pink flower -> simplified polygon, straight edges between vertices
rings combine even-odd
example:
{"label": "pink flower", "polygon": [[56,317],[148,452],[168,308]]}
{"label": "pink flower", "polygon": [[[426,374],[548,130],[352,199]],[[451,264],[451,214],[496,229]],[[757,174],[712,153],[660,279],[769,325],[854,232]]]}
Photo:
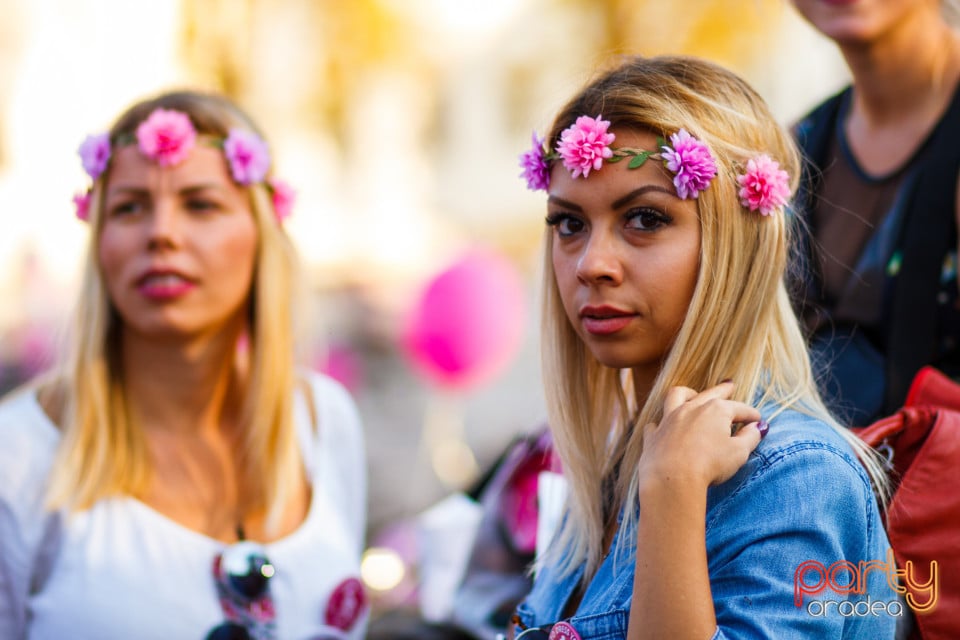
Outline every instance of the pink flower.
{"label": "pink flower", "polygon": [[91,194],[90,190],[85,192],[77,193],[72,198],[75,209],[75,214],[78,219],[85,222],[89,221],[89,216],[91,200]]}
{"label": "pink flower", "polygon": [[257,134],[239,129],[231,129],[223,145],[224,153],[228,161],[233,178],[239,185],[248,185],[261,182],[265,177],[270,165],[270,154],[266,143]]}
{"label": "pink flower", "polygon": [[549,171],[549,167],[546,158],[546,153],[543,147],[543,139],[539,138],[534,131],[532,138],[532,148],[520,155],[520,167],[524,170],[520,175],[526,180],[528,189],[533,190],[548,190],[550,178]]}
{"label": "pink flower", "polygon": [[670,136],[670,146],[662,146],[662,156],[666,168],[675,174],[673,181],[680,199],[697,198],[700,192],[706,189],[717,172],[715,161],[706,145],[689,134],[686,130],[681,128],[678,132]]}
{"label": "pink flower", "polygon": [[604,159],[612,157],[613,153],[609,145],[614,141],[615,135],[607,132],[611,122],[602,120],[599,114],[596,119],[586,116],[580,116],[575,123],[562,132],[560,141],[557,146],[557,151],[561,157],[564,165],[571,173],[572,177],[576,178],[582,175],[585,179],[592,169],[599,170],[602,166]]}
{"label": "pink flower", "polygon": [[186,114],[178,111],[159,108],[150,113],[152,114],[137,127],[136,134],[139,148],[144,155],[155,161],[161,166],[173,166],[185,160],[194,146],[197,135],[192,123]]}
{"label": "pink flower", "polygon": [[773,213],[779,208],[785,205],[790,194],[789,179],[787,172],[779,168],[779,164],[768,156],[764,154],[748,160],[745,174],[737,176],[737,181],[740,186],[739,195],[742,205],[752,211],[760,211],[761,215],[767,216]]}
{"label": "pink flower", "polygon": [[108,133],[102,133],[100,134],[90,135],[83,141],[78,149],[83,168],[94,181],[100,176],[107,167],[111,154],[111,147]]}
{"label": "pink flower", "polygon": [[269,182],[269,187],[271,191],[275,216],[278,223],[282,223],[288,217],[292,214],[292,210],[296,199],[296,192],[289,184],[282,180],[272,178]]}

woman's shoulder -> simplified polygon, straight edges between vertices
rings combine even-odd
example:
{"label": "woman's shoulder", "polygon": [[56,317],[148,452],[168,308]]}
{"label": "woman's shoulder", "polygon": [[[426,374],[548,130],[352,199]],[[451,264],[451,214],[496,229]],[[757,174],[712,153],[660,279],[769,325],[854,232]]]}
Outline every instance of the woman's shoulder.
{"label": "woman's shoulder", "polygon": [[[339,382],[323,374],[315,372],[305,372],[301,375],[310,393],[306,403],[300,403],[298,425],[301,437],[312,443],[303,452],[305,464],[309,474],[319,481],[318,487],[329,493],[331,500],[345,517],[354,540],[362,545],[366,524],[366,473],[364,435],[359,412],[350,392]],[[313,414],[309,416],[310,427],[303,428],[308,421],[304,414],[309,411]]]}
{"label": "woman's shoulder", "polygon": [[[710,489],[706,528],[707,553],[719,628],[731,637],[892,637],[892,618],[850,619],[836,615],[815,617],[797,602],[797,583],[803,566],[830,567],[841,561],[856,567],[886,560],[889,544],[869,481],[850,444],[828,421],[794,410],[775,408],[770,414],[761,406],[761,414],[771,423],[768,433],[733,479]],[[895,595],[878,575],[847,599],[854,604],[867,595],[889,601]],[[847,593],[838,588],[824,594],[830,602],[842,602]]]}
{"label": "woman's shoulder", "polygon": [[781,408],[771,405],[767,405],[760,408],[761,413],[770,425],[767,435],[760,443],[754,453],[770,464],[779,458],[804,451],[820,451],[859,464],[856,454],[850,444],[839,432],[824,419],[790,408]]}
{"label": "woman's shoulder", "polygon": [[736,501],[736,496],[750,495],[756,501],[767,495],[783,508],[788,508],[791,500],[808,502],[824,499],[850,506],[870,507],[874,499],[870,481],[851,444],[832,426],[824,420],[793,409],[771,410],[771,407],[761,407],[761,413],[770,425],[768,433],[735,476],[726,482],[711,489],[710,506],[722,510],[723,503]]}
{"label": "woman's shoulder", "polygon": [[53,465],[61,433],[41,408],[35,388],[24,388],[13,392],[0,401],[0,465],[0,511],[22,523],[28,518],[39,514],[38,507],[42,504],[48,476]]}
{"label": "woman's shoulder", "polygon": [[346,387],[337,380],[326,374],[310,369],[299,369],[298,374],[299,378],[308,386],[315,397],[333,402],[350,404],[353,405],[353,399]]}
{"label": "woman's shoulder", "polygon": [[357,404],[348,390],[338,381],[324,374],[313,371],[302,371],[299,378],[303,381],[298,422],[309,424],[314,438],[321,447],[362,446],[362,425]]}
{"label": "woman's shoulder", "polygon": [[28,470],[35,467],[42,461],[51,459],[60,441],[60,431],[44,411],[38,399],[38,389],[34,387],[24,387],[11,392],[0,400],[0,441],[4,442],[0,450],[0,476],[8,479],[12,469],[21,469]]}
{"label": "woman's shoulder", "polygon": [[831,132],[833,124],[844,101],[849,100],[852,93],[852,85],[847,85],[832,95],[824,99],[803,115],[791,126],[791,131],[797,139],[801,146],[805,146],[810,136],[815,133],[827,134]]}
{"label": "woman's shoulder", "polygon": [[319,423],[326,416],[330,419],[353,421],[357,419],[358,413],[356,402],[351,394],[345,386],[333,378],[325,374],[310,370],[300,371],[300,378],[305,389],[309,394],[306,399],[313,405],[313,409],[317,414],[316,419]]}

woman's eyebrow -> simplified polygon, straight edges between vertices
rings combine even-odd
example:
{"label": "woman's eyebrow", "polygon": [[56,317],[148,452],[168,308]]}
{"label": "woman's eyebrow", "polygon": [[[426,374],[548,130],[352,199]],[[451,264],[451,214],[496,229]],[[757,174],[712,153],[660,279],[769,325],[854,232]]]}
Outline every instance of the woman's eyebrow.
{"label": "woman's eyebrow", "polygon": [[220,190],[224,187],[222,184],[214,182],[204,183],[191,185],[181,188],[179,192],[182,194],[191,194],[207,190]]}
{"label": "woman's eyebrow", "polygon": [[[622,207],[644,194],[652,191],[663,193],[670,196],[676,197],[674,192],[667,188],[659,185],[649,184],[638,188],[619,198],[611,204],[611,208],[617,209]],[[556,204],[565,208],[580,212],[583,210],[581,206],[554,195],[548,196],[548,202]]]}
{"label": "woman's eyebrow", "polygon": [[553,203],[565,208],[581,212],[583,211],[582,207],[576,204],[553,195],[548,196],[548,203]]}
{"label": "woman's eyebrow", "polygon": [[650,191],[662,192],[668,195],[675,196],[675,194],[667,188],[654,184],[648,184],[634,190],[613,202],[611,206],[612,209],[618,209],[629,203],[636,198]]}
{"label": "woman's eyebrow", "polygon": [[[150,194],[150,189],[145,187],[120,185],[111,188],[107,191],[108,195],[134,195],[138,196]],[[185,194],[191,194],[207,190],[218,190],[223,188],[222,184],[215,182],[201,183],[189,185],[180,189],[178,193]]]}
{"label": "woman's eyebrow", "polygon": [[134,195],[138,196],[146,194],[150,191],[144,187],[118,185],[108,189],[106,194],[107,196],[122,195]]}

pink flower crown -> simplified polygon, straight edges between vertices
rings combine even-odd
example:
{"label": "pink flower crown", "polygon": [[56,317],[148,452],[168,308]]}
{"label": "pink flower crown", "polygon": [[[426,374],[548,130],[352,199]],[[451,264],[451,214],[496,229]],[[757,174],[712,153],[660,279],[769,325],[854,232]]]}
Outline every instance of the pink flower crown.
{"label": "pink flower crown", "polygon": [[[234,127],[225,139],[206,139],[207,143],[222,149],[227,160],[232,178],[238,185],[247,186],[264,182],[271,194],[276,218],[279,224],[291,214],[295,198],[295,191],[284,181],[266,177],[270,166],[270,155],[267,143],[254,133]],[[117,142],[118,147],[136,142],[141,153],[162,167],[175,166],[187,158],[198,140],[198,135],[188,115],[180,111],[157,108],[137,127],[135,136],[122,137]],[[84,169],[94,183],[107,168],[113,153],[108,132],[88,136],[79,147],[78,152]],[[92,186],[84,192],[76,194],[73,199],[77,218],[86,221],[89,217],[89,210]]]}
{"label": "pink flower crown", "polygon": [[[707,145],[682,129],[670,136],[668,144],[658,137],[656,151],[611,146],[616,135],[607,131],[611,123],[598,117],[581,116],[569,127],[563,131],[554,151],[546,151],[544,141],[534,133],[532,139],[532,149],[520,155],[521,174],[530,190],[545,190],[549,188],[551,163],[559,158],[573,178],[588,177],[591,171],[599,171],[605,162],[615,163],[630,157],[627,167],[631,169],[639,168],[650,158],[659,159],[674,176],[673,183],[681,199],[694,199],[707,188],[717,173],[716,163]],[[748,160],[745,173],[737,176],[741,204],[753,212],[759,210],[762,215],[769,215],[785,205],[790,194],[788,174],[766,154]]]}

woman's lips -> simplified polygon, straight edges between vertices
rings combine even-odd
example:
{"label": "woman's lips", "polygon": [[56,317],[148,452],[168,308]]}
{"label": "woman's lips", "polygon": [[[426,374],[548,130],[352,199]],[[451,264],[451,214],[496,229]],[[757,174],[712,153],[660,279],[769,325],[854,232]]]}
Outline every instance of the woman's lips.
{"label": "woman's lips", "polygon": [[145,276],[138,281],[137,288],[140,293],[153,300],[169,300],[178,298],[186,294],[197,285],[179,274],[171,273],[153,273]]}
{"label": "woman's lips", "polygon": [[586,331],[594,335],[609,335],[620,331],[630,324],[637,314],[610,307],[583,307],[580,312],[581,322]]}

